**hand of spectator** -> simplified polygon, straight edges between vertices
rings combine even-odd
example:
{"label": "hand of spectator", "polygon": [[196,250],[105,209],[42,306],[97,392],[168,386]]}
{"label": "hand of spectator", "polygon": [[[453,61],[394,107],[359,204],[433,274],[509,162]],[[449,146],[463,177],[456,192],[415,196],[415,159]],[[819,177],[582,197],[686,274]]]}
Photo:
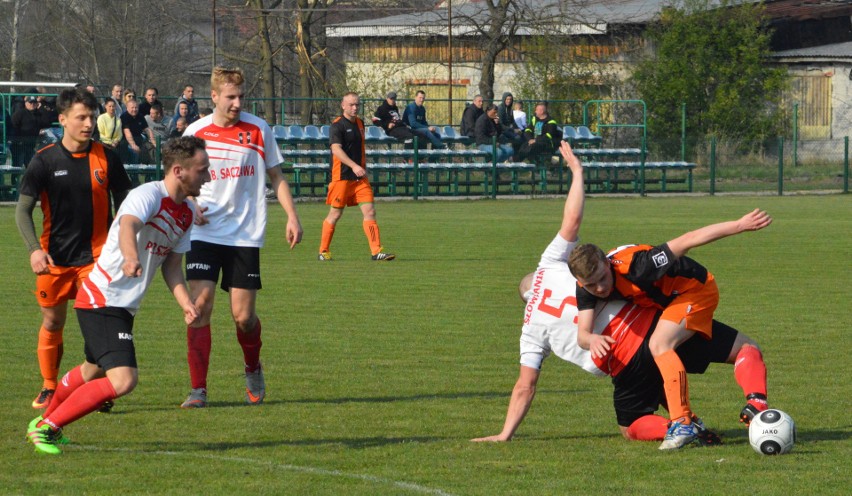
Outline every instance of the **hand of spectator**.
{"label": "hand of spectator", "polygon": [[592,334],[590,338],[590,344],[589,348],[591,352],[592,358],[602,358],[609,352],[611,345],[615,343],[615,340],[609,336],[604,336],[597,334]]}
{"label": "hand of spectator", "polygon": [[388,129],[392,129],[395,125],[395,123],[394,122],[390,122],[389,124],[388,122]]}
{"label": "hand of spectator", "polygon": [[530,145],[533,145],[535,143],[535,139],[532,139],[528,141],[529,146]]}
{"label": "hand of spectator", "polygon": [[430,126],[429,129],[429,131],[434,132],[432,133],[436,132],[436,128],[434,126]]}
{"label": "hand of spectator", "polygon": [[756,209],[748,213],[738,220],[737,228],[739,232],[760,230],[770,225],[772,221],[772,219],[766,212],[759,209]]}
{"label": "hand of spectator", "polygon": [[54,265],[52,258],[48,253],[41,249],[31,252],[30,259],[31,267],[34,273],[38,275],[47,274],[49,273],[49,267]]}

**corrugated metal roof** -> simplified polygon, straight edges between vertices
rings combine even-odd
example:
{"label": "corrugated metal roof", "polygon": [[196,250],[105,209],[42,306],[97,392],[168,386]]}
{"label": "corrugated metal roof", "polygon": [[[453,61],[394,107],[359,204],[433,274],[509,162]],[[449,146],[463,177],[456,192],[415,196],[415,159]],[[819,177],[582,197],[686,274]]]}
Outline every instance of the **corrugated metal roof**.
{"label": "corrugated metal roof", "polygon": [[803,58],[814,59],[835,59],[852,60],[852,42],[845,42],[833,44],[825,45],[814,47],[781,51],[773,53],[772,57],[778,59]]}

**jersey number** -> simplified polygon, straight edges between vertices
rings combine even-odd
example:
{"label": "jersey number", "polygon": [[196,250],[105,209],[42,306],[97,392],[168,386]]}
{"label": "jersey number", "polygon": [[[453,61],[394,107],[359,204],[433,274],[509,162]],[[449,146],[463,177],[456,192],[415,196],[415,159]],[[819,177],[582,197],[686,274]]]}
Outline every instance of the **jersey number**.
{"label": "jersey number", "polygon": [[[576,309],[577,303],[576,297],[572,296],[569,296],[562,300],[561,304],[558,307],[549,305],[545,301],[552,296],[552,291],[546,288],[543,292],[543,297],[539,303],[538,310],[553,316],[557,318],[561,318],[566,306],[570,306]],[[574,325],[578,323],[578,318],[575,314],[573,321]]]}

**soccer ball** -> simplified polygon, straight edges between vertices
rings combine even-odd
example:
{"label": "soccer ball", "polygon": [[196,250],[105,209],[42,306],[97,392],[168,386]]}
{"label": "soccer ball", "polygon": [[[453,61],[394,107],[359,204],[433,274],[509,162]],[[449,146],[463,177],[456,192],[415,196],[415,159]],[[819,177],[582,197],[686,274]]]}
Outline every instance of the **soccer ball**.
{"label": "soccer ball", "polygon": [[792,450],[796,440],[796,427],[792,418],[785,412],[774,409],[769,409],[760,413],[753,418],[749,427],[749,441],[753,449],[759,454],[768,455],[786,454]]}

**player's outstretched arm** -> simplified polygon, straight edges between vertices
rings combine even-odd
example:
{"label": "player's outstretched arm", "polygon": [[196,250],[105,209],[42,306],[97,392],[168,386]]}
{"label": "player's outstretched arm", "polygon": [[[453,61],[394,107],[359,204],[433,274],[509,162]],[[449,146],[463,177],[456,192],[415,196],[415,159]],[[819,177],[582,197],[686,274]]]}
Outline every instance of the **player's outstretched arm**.
{"label": "player's outstretched arm", "polygon": [[564,208],[562,224],[559,233],[564,240],[571,241],[576,241],[578,238],[578,234],[582,219],[584,204],[584,179],[582,166],[580,160],[573,152],[569,143],[562,141],[559,151],[566,165],[572,171],[572,181]]}
{"label": "player's outstretched arm", "polygon": [[291,249],[302,240],[303,231],[290,190],[289,185],[283,175],[279,167],[276,167],[268,170],[268,174],[270,178],[273,189],[276,193],[279,203],[285,211],[288,216],[288,220],[286,230],[286,238]]}
{"label": "player's outstretched arm", "polygon": [[192,301],[186,285],[185,277],[183,273],[182,254],[180,253],[171,252],[167,256],[162,266],[162,274],[167,286],[184,312],[185,324],[189,325],[195,322],[201,313]]}
{"label": "player's outstretched arm", "polygon": [[535,395],[535,390],[540,371],[526,366],[521,366],[519,377],[514,387],[503,428],[500,434],[491,436],[472,439],[473,442],[503,442],[511,440],[511,439],[527,413]]}
{"label": "player's outstretched arm", "polygon": [[668,242],[669,248],[676,257],[684,256],[690,249],[733,235],[748,231],[756,231],[771,225],[772,219],[766,212],[759,209],[755,209],[737,220],[709,225],[687,233]]}

